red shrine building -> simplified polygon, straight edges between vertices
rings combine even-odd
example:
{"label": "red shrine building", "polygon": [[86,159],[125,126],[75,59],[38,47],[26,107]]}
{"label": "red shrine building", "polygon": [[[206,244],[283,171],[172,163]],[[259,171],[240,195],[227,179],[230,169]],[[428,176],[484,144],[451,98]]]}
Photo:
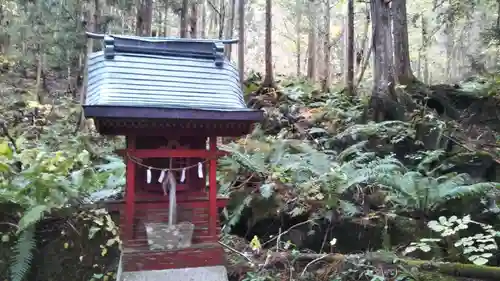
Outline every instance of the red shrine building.
{"label": "red shrine building", "polygon": [[98,131],[105,135],[120,135],[126,137],[126,148],[120,151],[126,162],[126,185],[124,205],[120,210],[121,219],[120,224],[123,247],[119,272],[119,280],[228,280],[219,269],[225,265],[224,250],[218,242],[220,231],[218,209],[225,207],[226,199],[217,197],[217,158],[223,155],[217,148],[216,139],[222,136],[241,136],[249,133],[254,123],[263,119],[263,111],[248,109],[245,104],[237,70],[223,55],[224,47],[223,42],[208,40],[157,38],[105,35],[103,51],[90,54],[88,60],[88,79],[84,110],[86,118],[92,118]]}

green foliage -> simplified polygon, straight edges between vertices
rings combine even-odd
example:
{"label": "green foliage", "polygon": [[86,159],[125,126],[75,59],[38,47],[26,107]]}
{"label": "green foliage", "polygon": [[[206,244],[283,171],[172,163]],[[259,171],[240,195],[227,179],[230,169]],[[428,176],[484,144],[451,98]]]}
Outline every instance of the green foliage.
{"label": "green foliage", "polygon": [[14,248],[14,255],[12,258],[10,270],[11,278],[12,281],[20,281],[24,280],[30,269],[32,258],[33,260],[33,252],[36,248],[35,227],[34,225],[30,225],[30,226],[23,229]]}
{"label": "green foliage", "polygon": [[[413,118],[411,122],[391,121],[360,123],[363,110],[363,101],[353,101],[338,93],[325,94],[319,92],[312,86],[306,83],[287,81],[284,85],[277,105],[263,108],[271,121],[264,124],[247,137],[220,147],[231,154],[219,161],[220,172],[218,178],[225,191],[233,197],[227,213],[226,231],[237,223],[241,216],[241,212],[246,208],[252,208],[252,221],[268,216],[276,215],[277,211],[286,212],[293,216],[308,213],[313,218],[329,217],[334,209],[343,219],[353,219],[360,216],[370,216],[371,208],[391,214],[413,218],[431,216],[444,210],[449,202],[481,198],[495,191],[496,183],[477,182],[464,173],[457,174],[449,171],[454,167],[446,160],[454,158],[443,150],[420,150],[427,144],[420,142],[422,133],[415,129],[426,125],[430,131],[439,130],[439,139],[448,133],[442,127],[447,125],[434,114],[427,114],[422,118]],[[399,158],[394,154],[396,148],[401,149],[402,142],[416,151]],[[283,122],[288,113],[298,120]],[[280,123],[278,131],[274,128],[276,122]],[[268,130],[277,133],[269,135]],[[432,146],[441,147],[433,142]]]}
{"label": "green foliage", "polygon": [[388,200],[395,204],[399,208],[404,210],[415,211],[423,213],[429,213],[436,210],[449,200],[471,196],[483,195],[494,189],[496,183],[473,183],[468,174],[461,174],[455,175],[453,174],[441,176],[436,178],[424,175],[419,172],[411,171],[381,176],[378,180],[382,185],[390,190],[391,194]]}
{"label": "green foliage", "polygon": [[[452,216],[448,218],[442,216],[437,220],[429,221],[428,227],[435,232],[440,234],[441,239],[422,238],[419,242],[413,242],[405,250],[405,254],[406,254],[419,250],[425,252],[431,251],[431,246],[442,239],[452,239],[454,248],[460,248],[461,255],[466,256],[467,260],[477,265],[486,265],[493,256],[493,252],[497,251],[498,247],[495,238],[500,236],[500,232],[496,231],[492,226],[474,221],[468,215],[461,218],[456,217],[458,216]],[[479,225],[484,233],[477,233],[472,236],[465,236],[461,232],[468,229],[470,225]]]}
{"label": "green foliage", "polygon": [[113,177],[123,176],[123,165],[114,166],[110,163],[96,168],[92,167],[88,152],[84,150],[79,152],[69,150],[52,152],[45,150],[43,146],[32,148],[24,148],[21,141],[16,144],[17,150],[13,151],[7,142],[3,140],[0,144],[0,166],[2,170],[0,174],[0,204],[12,204],[21,208],[21,212],[18,220],[16,232],[18,238],[14,248],[15,255],[12,260],[10,272],[13,281],[22,281],[31,266],[32,252],[36,246],[35,230],[37,223],[53,211],[79,204],[82,199],[99,189],[106,188],[116,188],[117,180],[113,181]]}
{"label": "green foliage", "polygon": [[[276,137],[265,137],[261,139],[249,138],[239,143],[233,143],[222,147],[223,150],[230,152],[230,156],[220,159],[220,170],[223,175],[218,179],[224,182],[239,182],[239,175],[247,175],[261,179],[260,195],[265,198],[279,195],[284,201],[285,210],[289,210],[291,214],[296,215],[307,212],[308,201],[320,201],[325,209],[341,208],[346,216],[351,216],[360,212],[353,199],[347,200],[347,194],[355,190],[363,190],[367,187],[383,190],[387,195],[386,202],[394,205],[398,211],[421,213],[429,213],[437,210],[450,200],[486,194],[494,189],[496,183],[474,183],[467,174],[451,174],[435,177],[427,173],[429,166],[442,152],[428,153],[421,157],[416,166],[421,172],[410,170],[391,154],[380,158],[373,152],[365,152],[361,150],[366,142],[361,142],[348,148],[335,157],[326,154],[301,141],[276,139]],[[244,197],[242,203],[233,210],[232,225],[244,207],[250,204],[250,197]],[[387,135],[386,127],[382,126],[378,136],[382,138]],[[263,135],[257,131],[253,134],[259,138]],[[378,135],[375,131],[371,135]],[[348,129],[357,132],[360,130]]]}

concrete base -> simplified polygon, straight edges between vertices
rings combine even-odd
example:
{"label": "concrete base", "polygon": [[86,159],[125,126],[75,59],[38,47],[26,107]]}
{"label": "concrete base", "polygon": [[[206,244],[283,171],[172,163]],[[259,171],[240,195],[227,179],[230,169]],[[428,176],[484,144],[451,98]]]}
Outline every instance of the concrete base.
{"label": "concrete base", "polygon": [[150,271],[121,272],[118,272],[117,281],[228,281],[228,277],[226,269],[224,266],[212,266],[208,267],[203,267],[179,269],[158,270]]}

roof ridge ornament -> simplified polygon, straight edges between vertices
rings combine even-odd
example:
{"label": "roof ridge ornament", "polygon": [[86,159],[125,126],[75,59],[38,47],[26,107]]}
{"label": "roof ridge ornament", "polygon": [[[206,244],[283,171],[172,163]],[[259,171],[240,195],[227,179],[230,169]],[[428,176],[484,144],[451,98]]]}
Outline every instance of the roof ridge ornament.
{"label": "roof ridge ornament", "polygon": [[148,37],[144,37],[123,35],[101,34],[86,32],[87,37],[94,39],[103,39],[104,49],[104,55],[106,59],[113,59],[117,53],[129,53],[184,57],[197,58],[213,59],[217,67],[222,67],[224,62],[224,45],[237,43],[239,39],[223,40],[197,39],[183,38]]}

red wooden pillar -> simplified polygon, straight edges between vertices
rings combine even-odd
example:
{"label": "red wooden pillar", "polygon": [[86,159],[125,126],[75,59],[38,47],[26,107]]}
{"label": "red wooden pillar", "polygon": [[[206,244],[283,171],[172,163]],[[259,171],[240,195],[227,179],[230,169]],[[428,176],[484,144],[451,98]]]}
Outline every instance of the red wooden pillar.
{"label": "red wooden pillar", "polygon": [[[124,232],[125,243],[127,243],[133,239],[134,222],[135,208],[135,183],[136,165],[128,155],[126,155],[127,159],[126,172],[126,182],[125,215],[125,223],[124,227],[125,233]],[[128,136],[127,139],[127,152],[133,153],[136,149],[136,136]]]}
{"label": "red wooden pillar", "polygon": [[216,175],[217,163],[217,157],[215,152],[217,151],[217,137],[209,137],[209,144],[210,152],[213,152],[213,154],[209,161],[209,226],[208,231],[209,229],[209,235],[213,241],[218,241],[217,232],[217,187]]}

